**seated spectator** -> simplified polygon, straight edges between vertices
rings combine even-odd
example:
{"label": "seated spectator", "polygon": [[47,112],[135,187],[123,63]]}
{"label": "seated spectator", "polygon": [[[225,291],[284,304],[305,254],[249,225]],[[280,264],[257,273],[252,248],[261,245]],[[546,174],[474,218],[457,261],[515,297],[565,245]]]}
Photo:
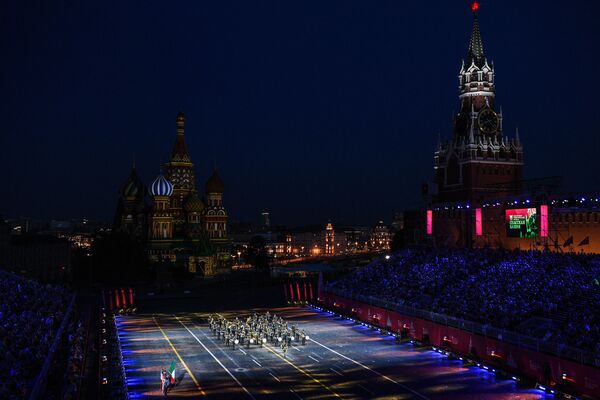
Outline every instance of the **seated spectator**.
{"label": "seated spectator", "polygon": [[329,284],[328,288],[350,297],[363,296],[372,296],[384,301],[401,304],[481,323],[504,329],[514,329],[528,318],[536,316],[555,319],[554,327],[544,339],[588,350],[600,351],[600,290],[593,285],[594,278],[600,277],[600,255],[568,254],[533,251],[527,252],[484,249],[435,249],[421,250],[409,249],[393,255],[389,260],[379,260],[358,271]]}
{"label": "seated spectator", "polygon": [[0,270],[0,351],[2,355],[4,368],[0,369],[0,399],[18,399],[27,398],[40,371],[70,302],[73,294],[58,286],[43,284]]}

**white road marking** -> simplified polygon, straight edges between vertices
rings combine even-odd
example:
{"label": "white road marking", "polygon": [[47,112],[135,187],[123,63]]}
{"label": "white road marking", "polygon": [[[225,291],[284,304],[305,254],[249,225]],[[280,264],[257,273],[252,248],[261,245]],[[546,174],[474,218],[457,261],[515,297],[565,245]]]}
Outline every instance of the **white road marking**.
{"label": "white road marking", "polygon": [[302,397],[297,394],[294,390],[290,388],[290,390],[289,388],[290,392],[294,394],[298,399],[302,400]]}
{"label": "white road marking", "polygon": [[247,353],[243,350],[241,348],[237,349],[239,350],[245,355],[247,355]]}
{"label": "white road marking", "polygon": [[329,369],[331,370],[340,376],[343,376],[343,374],[336,370],[337,369],[331,368]]}
{"label": "white road marking", "polygon": [[296,347],[291,347],[294,349],[298,351],[302,351],[300,349]]}
{"label": "white road marking", "polygon": [[262,366],[260,363],[253,358],[252,361],[258,365],[258,366]]}
{"label": "white road marking", "polygon": [[281,382],[279,378],[270,372],[269,373],[273,378],[279,382]]}
{"label": "white road marking", "polygon": [[363,364],[340,353],[317,341],[311,338],[309,340],[322,347],[347,360],[352,362],[357,365],[361,366],[362,368],[366,369],[387,380],[409,391],[420,398],[426,400],[431,400],[430,398],[412,389],[405,385],[398,382]]}
{"label": "white road marking", "polygon": [[315,361],[315,362],[319,362],[320,361],[315,358],[309,355],[308,357]]}
{"label": "white road marking", "polygon": [[230,376],[247,394],[250,398],[255,399],[255,398],[243,385],[231,372],[227,367],[222,364],[220,360],[216,357],[192,331],[176,316],[175,317],[177,320],[194,338],[212,357]]}

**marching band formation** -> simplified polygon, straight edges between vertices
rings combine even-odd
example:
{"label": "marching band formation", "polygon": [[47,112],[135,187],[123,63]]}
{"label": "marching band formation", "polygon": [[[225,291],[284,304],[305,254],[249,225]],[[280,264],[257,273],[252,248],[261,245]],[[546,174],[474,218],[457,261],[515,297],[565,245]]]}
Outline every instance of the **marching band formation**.
{"label": "marching band formation", "polygon": [[210,329],[216,337],[224,342],[228,347],[231,346],[234,350],[236,345],[249,347],[252,345],[257,345],[261,347],[267,343],[280,347],[285,358],[289,347],[295,342],[305,345],[309,337],[304,330],[299,329],[295,324],[289,325],[280,317],[270,314],[268,311],[263,315],[252,314],[254,315],[247,317],[245,321],[241,320],[237,317],[233,320],[228,320],[219,314],[211,315],[208,317],[208,321]]}

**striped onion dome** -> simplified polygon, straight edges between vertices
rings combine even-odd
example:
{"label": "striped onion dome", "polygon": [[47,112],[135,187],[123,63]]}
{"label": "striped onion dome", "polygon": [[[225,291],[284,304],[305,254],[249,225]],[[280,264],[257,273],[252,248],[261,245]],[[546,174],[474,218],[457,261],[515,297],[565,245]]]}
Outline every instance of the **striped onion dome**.
{"label": "striped onion dome", "polygon": [[151,185],[150,190],[152,196],[170,196],[173,192],[173,184],[169,181],[160,173]]}

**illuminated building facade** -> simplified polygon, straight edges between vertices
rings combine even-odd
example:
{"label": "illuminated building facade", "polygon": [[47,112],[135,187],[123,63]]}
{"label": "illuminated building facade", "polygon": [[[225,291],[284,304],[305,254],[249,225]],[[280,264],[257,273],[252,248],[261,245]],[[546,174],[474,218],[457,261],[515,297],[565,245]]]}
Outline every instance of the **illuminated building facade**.
{"label": "illuminated building facade", "polygon": [[227,212],[223,204],[224,185],[217,171],[213,171],[205,186],[205,197],[201,200],[197,188],[194,167],[185,142],[185,117],[181,112],[176,119],[176,136],[170,159],[163,167],[164,171],[155,178],[148,190],[133,168],[128,179],[121,191],[114,223],[115,230],[127,233],[145,245],[149,259],[153,262],[165,261],[185,265],[190,272],[205,276],[209,276],[228,269],[230,262],[230,245],[227,234]]}
{"label": "illuminated building facade", "polygon": [[364,228],[353,228],[344,230],[346,247],[346,252],[350,253],[354,253],[365,252],[369,250],[369,243],[370,233],[368,229]]}
{"label": "illuminated building facade", "polygon": [[325,254],[328,255],[334,255],[335,253],[335,232],[331,223],[332,222],[328,222],[325,229],[324,236],[324,242]]}
{"label": "illuminated building facade", "polygon": [[381,251],[390,249],[390,244],[392,236],[390,231],[388,227],[382,222],[384,221],[379,221],[375,226],[372,231],[370,237],[370,248],[373,250],[381,250]]}

